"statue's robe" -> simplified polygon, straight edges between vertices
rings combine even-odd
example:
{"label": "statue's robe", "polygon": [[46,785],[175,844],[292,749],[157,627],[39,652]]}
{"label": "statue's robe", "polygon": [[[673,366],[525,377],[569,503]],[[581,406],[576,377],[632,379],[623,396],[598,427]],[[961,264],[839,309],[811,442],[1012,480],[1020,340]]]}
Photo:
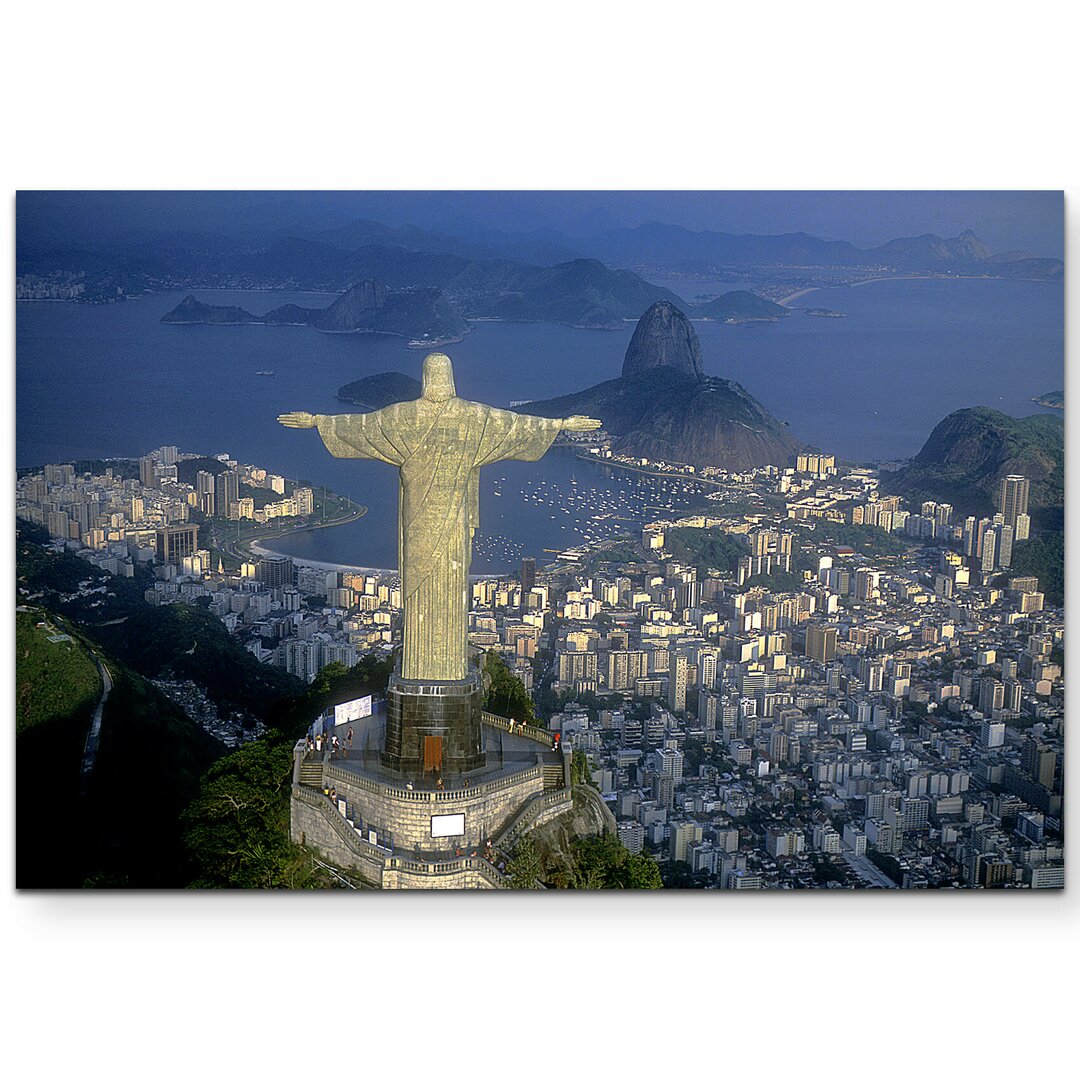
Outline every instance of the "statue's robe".
{"label": "statue's robe", "polygon": [[461,680],[467,677],[467,622],[472,536],[479,523],[479,468],[506,459],[535,461],[544,455],[563,426],[560,420],[523,415],[452,397],[442,401],[422,398],[369,413],[317,417],[317,427],[328,450],[336,457],[373,458],[400,467],[398,540],[404,611],[403,678],[421,680]]}

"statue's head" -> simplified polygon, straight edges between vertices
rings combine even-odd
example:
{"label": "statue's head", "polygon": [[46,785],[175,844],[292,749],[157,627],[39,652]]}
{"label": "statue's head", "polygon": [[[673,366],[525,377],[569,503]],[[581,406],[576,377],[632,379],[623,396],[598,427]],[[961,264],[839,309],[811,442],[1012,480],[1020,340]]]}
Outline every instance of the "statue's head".
{"label": "statue's head", "polygon": [[422,379],[422,397],[429,400],[443,401],[455,396],[455,388],[452,365],[449,357],[441,353],[431,353],[424,359]]}

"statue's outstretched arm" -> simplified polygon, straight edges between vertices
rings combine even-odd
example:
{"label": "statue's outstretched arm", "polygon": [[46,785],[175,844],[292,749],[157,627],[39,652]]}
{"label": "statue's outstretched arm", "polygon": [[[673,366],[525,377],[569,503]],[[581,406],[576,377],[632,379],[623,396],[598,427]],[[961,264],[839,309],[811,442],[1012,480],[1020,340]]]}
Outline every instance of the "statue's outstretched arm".
{"label": "statue's outstretched arm", "polygon": [[475,465],[481,466],[508,459],[516,460],[535,461],[544,455],[560,432],[566,430],[586,431],[600,428],[601,422],[585,417],[573,417],[569,419],[547,418],[486,407],[484,435]]}
{"label": "statue's outstretched arm", "polygon": [[603,425],[601,420],[579,415],[574,415],[562,421],[563,430],[572,431],[589,431],[598,429]]}
{"label": "statue's outstretched arm", "polygon": [[277,418],[279,423],[287,427],[305,429],[317,426],[318,417],[314,414],[302,411],[296,411],[279,415]]}
{"label": "statue's outstretched arm", "polygon": [[328,450],[333,456],[348,458],[371,458],[399,466],[404,463],[405,455],[385,433],[381,410],[375,413],[330,415],[313,414],[301,411],[283,414],[277,418],[284,426],[295,428],[317,428]]}

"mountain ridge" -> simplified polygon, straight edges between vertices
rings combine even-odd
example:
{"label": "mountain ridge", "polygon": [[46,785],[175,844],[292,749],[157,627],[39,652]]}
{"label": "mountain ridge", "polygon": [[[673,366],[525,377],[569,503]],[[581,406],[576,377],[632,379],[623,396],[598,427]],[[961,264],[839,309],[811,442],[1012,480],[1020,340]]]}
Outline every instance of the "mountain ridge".
{"label": "mountain ridge", "polygon": [[996,487],[1004,476],[1017,473],[1030,479],[1030,506],[1034,512],[1064,505],[1064,424],[1061,415],[1037,414],[1018,419],[984,406],[955,410],[936,425],[920,451],[906,467],[880,475],[882,490],[915,500],[928,499],[951,502],[960,513],[986,514],[995,512]]}
{"label": "mountain ridge", "polygon": [[650,265],[702,270],[720,265],[741,266],[833,267],[941,272],[963,269],[980,271],[988,276],[1058,280],[1064,275],[1064,263],[1059,259],[1038,257],[1024,252],[992,253],[970,228],[949,239],[929,233],[911,237],[900,237],[870,248],[860,248],[845,240],[826,240],[804,232],[777,234],[739,234],[708,230],[692,230],[677,226],[653,222],[630,228],[614,229],[594,235],[585,246],[600,258],[617,265]]}
{"label": "mountain ridge", "polygon": [[380,281],[368,280],[353,285],[323,309],[312,309],[293,304],[282,305],[258,317],[238,307],[207,305],[189,295],[162,317],[161,322],[178,325],[193,324],[229,325],[242,324],[285,325],[307,325],[324,333],[343,333],[364,332],[432,339],[433,343],[460,340],[469,330],[468,324],[437,289],[420,289],[392,292]]}

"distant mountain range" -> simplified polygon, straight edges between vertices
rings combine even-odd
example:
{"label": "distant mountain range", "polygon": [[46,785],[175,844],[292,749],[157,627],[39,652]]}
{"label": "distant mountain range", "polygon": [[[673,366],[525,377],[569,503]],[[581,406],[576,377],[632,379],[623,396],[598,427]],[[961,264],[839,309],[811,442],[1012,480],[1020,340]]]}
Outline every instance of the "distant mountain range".
{"label": "distant mountain range", "polygon": [[836,267],[869,270],[976,274],[995,277],[1053,280],[1063,278],[1064,265],[1061,259],[1042,258],[1023,252],[992,253],[970,229],[949,240],[932,234],[895,239],[873,248],[861,249],[846,241],[824,240],[802,232],[771,236],[688,230],[678,226],[653,223],[629,229],[617,229],[599,233],[588,241],[590,252],[612,265],[660,267],[690,271],[705,271],[722,267],[768,267],[811,268]]}
{"label": "distant mountain range", "polygon": [[[684,301],[639,275],[684,273],[755,278],[777,284],[835,282],[837,269],[858,277],[878,273],[951,274],[1061,281],[1063,261],[1019,252],[992,253],[970,230],[950,239],[930,234],[896,239],[866,250],[842,240],[827,240],[804,233],[741,235],[655,223],[570,237],[549,229],[509,234],[474,228],[468,236],[452,236],[407,225],[392,227],[360,219],[346,226],[324,230],[270,228],[221,234],[165,232],[130,233],[99,241],[93,249],[65,245],[20,232],[16,241],[19,296],[65,297],[102,303],[142,292],[181,288],[266,288],[342,292],[363,281],[378,280],[394,291],[432,289],[442,293],[462,317],[555,322],[590,328],[614,328],[657,300]],[[693,316],[734,320],[784,317],[785,311],[748,292],[736,292],[695,308]]]}

